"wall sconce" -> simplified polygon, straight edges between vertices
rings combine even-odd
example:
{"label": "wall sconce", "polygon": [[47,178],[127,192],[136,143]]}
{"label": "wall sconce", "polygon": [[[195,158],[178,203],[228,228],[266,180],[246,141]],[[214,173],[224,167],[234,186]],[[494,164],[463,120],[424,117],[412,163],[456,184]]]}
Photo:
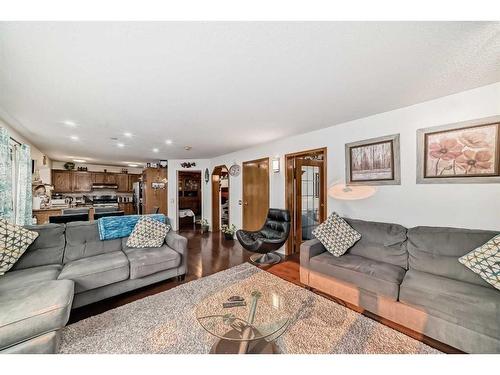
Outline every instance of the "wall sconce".
{"label": "wall sconce", "polygon": [[279,157],[272,159],[272,169],[274,173],[279,173],[280,171],[280,159]]}

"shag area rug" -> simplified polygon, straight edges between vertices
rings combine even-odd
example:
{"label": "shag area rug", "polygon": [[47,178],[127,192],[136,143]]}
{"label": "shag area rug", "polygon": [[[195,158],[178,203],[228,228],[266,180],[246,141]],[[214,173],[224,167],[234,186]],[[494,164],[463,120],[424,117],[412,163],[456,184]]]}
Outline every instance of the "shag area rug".
{"label": "shag area rug", "polygon": [[248,295],[254,290],[272,288],[285,298],[289,310],[292,317],[289,327],[283,335],[275,340],[280,352],[290,354],[353,353],[416,353],[439,353],[437,350],[332,301],[282,279],[247,263],[179,286],[170,290],[142,299],[75,323],[63,328],[60,353],[160,353],[197,354],[208,353],[216,338],[204,330],[196,320],[195,311],[199,301],[225,288],[230,287],[241,295]]}

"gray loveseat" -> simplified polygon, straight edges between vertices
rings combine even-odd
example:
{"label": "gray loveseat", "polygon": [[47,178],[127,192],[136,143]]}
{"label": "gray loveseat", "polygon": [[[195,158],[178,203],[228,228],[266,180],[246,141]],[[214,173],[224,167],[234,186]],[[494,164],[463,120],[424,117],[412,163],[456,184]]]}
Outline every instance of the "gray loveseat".
{"label": "gray loveseat", "polygon": [[82,222],[74,222],[66,224],[51,224],[27,227],[38,232],[39,236],[10,271],[0,277],[0,353],[53,353],[58,351],[58,331],[67,323],[71,309],[85,305],[141,287],[174,277],[182,277],[186,274],[187,239],[170,231],[166,237],[165,243],[161,248],[141,249],[126,248],[126,238],[100,242],[96,223]]}
{"label": "gray loveseat", "polygon": [[345,218],[347,222],[363,236],[345,255],[337,258],[327,252],[321,243],[315,239],[302,243],[300,255],[300,279],[302,283],[329,294],[465,352],[476,353],[500,353],[500,292],[458,261],[459,257],[482,245],[499,233],[490,231],[437,227],[417,227],[408,229],[400,225],[364,221]]}

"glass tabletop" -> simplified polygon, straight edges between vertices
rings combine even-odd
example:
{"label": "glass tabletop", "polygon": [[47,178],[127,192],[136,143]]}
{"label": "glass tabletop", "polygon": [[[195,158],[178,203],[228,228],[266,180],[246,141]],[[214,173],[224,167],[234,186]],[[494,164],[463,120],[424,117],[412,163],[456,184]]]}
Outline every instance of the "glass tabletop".
{"label": "glass tabletop", "polygon": [[[205,330],[220,339],[232,341],[249,341],[265,339],[267,341],[272,341],[281,335],[285,331],[291,317],[287,311],[284,297],[275,291],[270,290],[250,290],[245,293],[236,294],[230,290],[225,290],[216,293],[206,298],[199,303],[195,312],[198,321]],[[245,306],[224,308],[223,303],[228,302],[232,296],[244,297]]]}

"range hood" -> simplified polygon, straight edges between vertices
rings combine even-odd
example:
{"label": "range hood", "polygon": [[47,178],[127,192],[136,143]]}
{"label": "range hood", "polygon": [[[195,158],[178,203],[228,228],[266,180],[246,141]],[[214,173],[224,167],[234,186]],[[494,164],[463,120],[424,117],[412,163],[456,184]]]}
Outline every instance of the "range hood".
{"label": "range hood", "polygon": [[118,185],[117,184],[107,183],[96,183],[92,184],[92,189],[117,189],[118,187]]}

